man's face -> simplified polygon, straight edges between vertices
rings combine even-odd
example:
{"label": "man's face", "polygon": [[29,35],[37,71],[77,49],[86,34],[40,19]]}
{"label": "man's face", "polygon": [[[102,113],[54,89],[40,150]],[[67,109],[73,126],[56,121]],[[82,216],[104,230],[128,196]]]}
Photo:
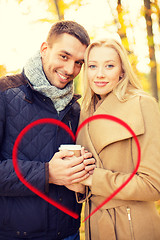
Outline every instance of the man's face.
{"label": "man's face", "polygon": [[46,42],[44,42],[41,47],[41,52],[43,69],[47,78],[51,85],[53,85],[59,88],[64,88],[68,82],[72,81],[79,73],[81,69],[82,65],[84,61],[84,53],[86,49],[86,46],[81,43],[78,39],[70,35],[65,33],[66,34],[62,34],[56,38],[51,47],[50,48]]}

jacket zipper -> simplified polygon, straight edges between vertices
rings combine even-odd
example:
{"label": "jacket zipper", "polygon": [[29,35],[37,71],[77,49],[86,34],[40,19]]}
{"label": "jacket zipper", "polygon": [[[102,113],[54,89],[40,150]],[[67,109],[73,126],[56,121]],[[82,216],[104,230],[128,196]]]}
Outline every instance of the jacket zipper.
{"label": "jacket zipper", "polygon": [[131,237],[132,240],[135,240],[134,235],[133,229],[131,216],[131,212],[130,208],[127,207],[127,213],[130,227]]}
{"label": "jacket zipper", "polygon": [[69,122],[69,127],[72,131],[72,127],[70,119]]}

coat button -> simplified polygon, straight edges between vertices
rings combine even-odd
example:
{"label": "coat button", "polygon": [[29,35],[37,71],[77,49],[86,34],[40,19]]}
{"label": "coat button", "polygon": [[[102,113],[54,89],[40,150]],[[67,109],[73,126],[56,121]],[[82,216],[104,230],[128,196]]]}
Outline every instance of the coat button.
{"label": "coat button", "polygon": [[58,237],[61,233],[62,232],[58,232]]}
{"label": "coat button", "polygon": [[23,235],[26,236],[27,234],[27,232],[24,232]]}
{"label": "coat button", "polygon": [[15,233],[19,236],[20,235],[20,231],[18,231]]}

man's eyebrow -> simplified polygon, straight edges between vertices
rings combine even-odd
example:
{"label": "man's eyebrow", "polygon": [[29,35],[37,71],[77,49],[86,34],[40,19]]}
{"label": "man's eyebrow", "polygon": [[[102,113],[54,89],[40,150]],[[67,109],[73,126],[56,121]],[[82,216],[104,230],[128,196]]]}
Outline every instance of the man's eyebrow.
{"label": "man's eyebrow", "polygon": [[[71,56],[73,55],[65,50],[61,50],[60,52],[69,56]],[[80,59],[80,60],[77,61],[80,62],[84,63],[84,59]]]}
{"label": "man's eyebrow", "polygon": [[72,54],[64,50],[61,50],[61,53],[63,53],[69,56],[72,56]]}

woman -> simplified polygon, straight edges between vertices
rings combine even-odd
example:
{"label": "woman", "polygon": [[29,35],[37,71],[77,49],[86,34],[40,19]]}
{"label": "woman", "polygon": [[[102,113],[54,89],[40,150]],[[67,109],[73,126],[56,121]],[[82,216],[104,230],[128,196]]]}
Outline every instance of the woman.
{"label": "woman", "polygon": [[[87,239],[96,240],[156,240],[160,240],[160,218],[153,202],[160,199],[160,114],[158,105],[154,99],[146,94],[142,89],[131,68],[125,50],[120,43],[115,40],[111,39],[110,40],[98,41],[91,44],[88,48],[85,55],[84,82],[85,89],[80,121],[80,123],[92,115],[104,114],[111,115],[122,120],[129,125],[136,135],[140,144],[141,150],[141,161],[137,172],[128,184],[112,199],[104,205],[89,218],[89,232]],[[89,186],[92,194],[87,205],[90,213],[95,209],[120,186],[127,180],[136,167],[138,153],[135,141],[127,129],[119,124],[110,120],[100,119],[88,123],[80,131],[77,139],[77,143],[82,145],[91,152],[96,160],[97,167],[94,172],[83,184]]]}

